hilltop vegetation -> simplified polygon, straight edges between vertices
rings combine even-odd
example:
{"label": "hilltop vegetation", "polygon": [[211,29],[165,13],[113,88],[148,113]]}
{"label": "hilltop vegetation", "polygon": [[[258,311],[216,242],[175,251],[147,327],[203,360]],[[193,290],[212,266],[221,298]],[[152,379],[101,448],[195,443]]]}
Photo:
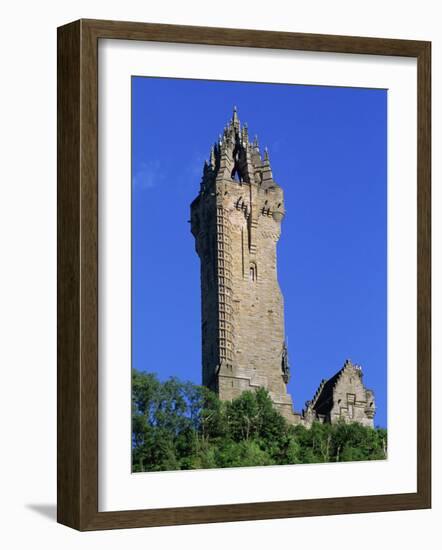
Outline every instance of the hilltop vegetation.
{"label": "hilltop vegetation", "polygon": [[154,374],[134,370],[132,376],[132,468],[134,472],[293,464],[364,460],[377,460],[386,458],[387,440],[387,430],[378,428],[374,429],[355,424],[328,424],[314,423],[310,430],[301,426],[291,426],[274,408],[266,390],[260,389],[255,392],[245,392],[232,402],[223,402],[207,388],[173,378],[161,383]]}

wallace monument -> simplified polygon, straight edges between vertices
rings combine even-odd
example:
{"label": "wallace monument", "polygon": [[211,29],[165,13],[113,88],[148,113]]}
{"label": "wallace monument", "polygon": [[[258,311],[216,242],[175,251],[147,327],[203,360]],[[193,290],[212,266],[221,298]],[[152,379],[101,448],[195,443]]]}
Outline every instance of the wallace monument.
{"label": "wallace monument", "polygon": [[263,387],[267,389],[274,405],[290,423],[310,426],[314,420],[332,423],[342,420],[372,427],[375,412],[374,393],[363,385],[361,367],[347,360],[339,371],[328,380],[322,380],[315,394],[301,412],[295,412],[292,398],[286,389],[291,374],[284,330],[284,303],[277,277],[277,260],[276,249],[285,212],[283,189],[274,181],[267,148],[262,156],[257,139],[249,140],[247,125],[241,125],[235,108],[231,119],[211,151],[209,162],[205,163],[199,194],[191,205],[191,227],[201,264],[202,327],[202,383],[217,393],[222,400],[232,400],[244,391]]}

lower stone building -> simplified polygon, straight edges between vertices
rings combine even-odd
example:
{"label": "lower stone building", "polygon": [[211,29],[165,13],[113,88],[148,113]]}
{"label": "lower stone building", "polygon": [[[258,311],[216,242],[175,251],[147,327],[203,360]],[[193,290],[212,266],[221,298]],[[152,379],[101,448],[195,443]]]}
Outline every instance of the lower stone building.
{"label": "lower stone building", "polygon": [[309,426],[315,421],[334,423],[341,421],[350,422],[357,422],[365,426],[373,427],[373,421],[375,413],[374,392],[364,387],[362,380],[362,368],[347,360],[344,365],[334,376],[327,380],[322,380],[312,400],[306,402],[306,407],[301,416],[304,424]]}

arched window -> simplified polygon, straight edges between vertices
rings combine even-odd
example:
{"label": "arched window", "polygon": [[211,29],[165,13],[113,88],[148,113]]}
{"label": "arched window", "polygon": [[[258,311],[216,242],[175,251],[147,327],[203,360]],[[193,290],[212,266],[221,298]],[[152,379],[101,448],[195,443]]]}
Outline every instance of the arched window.
{"label": "arched window", "polygon": [[255,263],[251,263],[250,266],[249,273],[249,277],[251,282],[255,282],[257,279],[257,268]]}

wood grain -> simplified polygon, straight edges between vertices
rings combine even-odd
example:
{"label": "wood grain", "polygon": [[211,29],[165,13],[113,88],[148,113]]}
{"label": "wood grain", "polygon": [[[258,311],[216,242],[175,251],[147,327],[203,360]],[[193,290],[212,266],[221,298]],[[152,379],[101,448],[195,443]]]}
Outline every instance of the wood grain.
{"label": "wood grain", "polygon": [[[431,506],[431,268],[430,244],[431,178],[431,96],[430,92],[431,46],[429,42],[371,38],[183,26],[111,21],[80,20],[58,28],[58,208],[57,219],[58,241],[58,406],[58,459],[58,522],[80,530],[89,530],[278,518],[427,508]],[[103,38],[308,51],[416,57],[418,65],[418,171],[417,175],[418,239],[418,378],[417,395],[418,417],[418,489],[416,493],[292,501],[109,512],[98,512],[98,120],[98,40]]]}
{"label": "wood grain", "polygon": [[58,105],[57,130],[58,134],[57,169],[57,390],[57,514],[59,522],[78,528],[80,524],[79,512],[81,499],[81,482],[80,423],[81,407],[80,390],[81,386],[79,345],[80,323],[80,189],[80,48],[80,22],[76,22],[58,31],[58,79],[57,83]]}

